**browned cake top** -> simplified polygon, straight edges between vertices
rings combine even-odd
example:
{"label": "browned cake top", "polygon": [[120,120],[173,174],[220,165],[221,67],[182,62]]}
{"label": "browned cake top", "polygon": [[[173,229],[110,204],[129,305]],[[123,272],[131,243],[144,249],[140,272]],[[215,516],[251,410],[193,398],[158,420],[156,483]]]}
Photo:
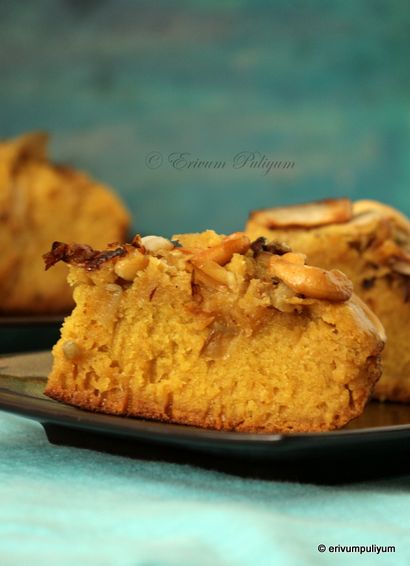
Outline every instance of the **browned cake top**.
{"label": "browned cake top", "polygon": [[271,208],[254,211],[250,213],[250,219],[267,228],[284,228],[297,227],[308,228],[337,223],[343,223],[351,220],[353,216],[353,206],[349,199],[344,198],[342,199],[328,199],[303,204]]}
{"label": "browned cake top", "polygon": [[269,230],[283,232],[295,231],[328,230],[340,230],[342,234],[352,233],[352,246],[355,245],[355,232],[367,232],[369,236],[366,240],[365,249],[361,245],[359,251],[366,254],[371,263],[383,266],[403,275],[410,275],[410,222],[408,218],[390,206],[371,200],[361,200],[353,203],[348,199],[329,199],[303,204],[252,211],[249,216],[250,222]]}
{"label": "browned cake top", "polygon": [[337,224],[348,223],[357,219],[364,214],[371,214],[385,217],[393,221],[404,231],[410,234],[410,222],[408,218],[390,206],[371,200],[361,200],[353,202],[346,198],[327,199],[292,205],[255,210],[250,213],[249,219],[264,227],[273,229],[280,228],[302,228],[306,229]]}
{"label": "browned cake top", "polygon": [[252,242],[244,233],[238,232],[222,237],[210,231],[201,234],[178,234],[173,241],[157,236],[135,237],[131,243],[121,244],[113,243],[104,251],[95,250],[88,245],[70,244],[55,241],[50,252],[44,255],[46,270],[60,260],[89,272],[94,272],[103,268],[113,270],[120,280],[131,281],[135,278],[138,272],[146,268],[150,257],[157,257],[173,268],[182,269],[192,272],[195,284],[206,284],[210,282],[228,287],[233,286],[235,277],[234,271],[225,268],[236,254],[244,256],[248,259],[247,269],[252,277],[269,282],[273,285],[282,283],[300,298],[307,298],[341,302],[348,300],[352,294],[352,283],[343,273],[337,270],[328,271],[317,267],[305,265],[306,258],[303,254],[293,253],[289,247],[279,242],[269,242],[264,238],[259,238]]}

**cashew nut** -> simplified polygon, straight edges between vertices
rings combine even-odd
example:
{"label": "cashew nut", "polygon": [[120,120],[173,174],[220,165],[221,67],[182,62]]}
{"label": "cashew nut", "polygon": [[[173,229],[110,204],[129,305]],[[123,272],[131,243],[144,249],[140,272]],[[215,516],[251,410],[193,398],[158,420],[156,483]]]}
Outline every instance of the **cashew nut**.
{"label": "cashew nut", "polygon": [[[307,255],[299,253],[289,252],[281,256],[280,256],[282,260],[292,264],[303,265],[304,265],[306,260],[306,256]],[[272,257],[276,257],[278,256],[274,256]]]}
{"label": "cashew nut", "polygon": [[247,252],[250,246],[250,239],[242,232],[236,232],[227,237],[220,243],[200,251],[196,253],[192,256],[191,261],[195,266],[200,268],[201,264],[207,261],[212,261],[222,266],[229,262],[235,253],[244,254]]}
{"label": "cashew nut", "polygon": [[149,261],[148,257],[137,250],[136,250],[130,254],[126,257],[117,261],[114,267],[114,270],[117,276],[127,281],[133,281],[138,271],[139,271],[145,268]]}
{"label": "cashew nut", "polygon": [[173,250],[174,246],[171,241],[161,236],[149,235],[141,238],[141,243],[148,252],[155,253],[162,250]]}
{"label": "cashew nut", "polygon": [[277,256],[273,256],[269,266],[269,270],[271,275],[280,279],[289,287],[296,292],[310,298],[323,299],[338,302],[346,301],[351,297],[353,290],[352,282],[347,278],[345,274],[338,270],[327,271],[317,267],[303,265],[289,262]]}
{"label": "cashew nut", "polygon": [[351,220],[353,215],[352,210],[352,204],[350,200],[345,198],[339,199],[330,199],[292,206],[266,209],[251,212],[250,219],[259,224],[268,228],[313,227],[322,226],[335,223],[343,223]]}
{"label": "cashew nut", "polygon": [[208,284],[215,285],[224,285],[228,287],[233,287],[235,283],[235,278],[234,274],[218,264],[211,260],[204,261],[199,265],[195,265],[196,273],[200,280]]}

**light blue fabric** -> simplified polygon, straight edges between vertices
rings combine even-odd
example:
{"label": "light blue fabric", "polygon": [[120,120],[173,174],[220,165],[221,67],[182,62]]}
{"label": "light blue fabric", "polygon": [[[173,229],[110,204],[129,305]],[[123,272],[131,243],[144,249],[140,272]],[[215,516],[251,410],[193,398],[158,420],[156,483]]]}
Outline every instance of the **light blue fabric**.
{"label": "light blue fabric", "polygon": [[[84,450],[50,445],[39,424],[0,412],[0,566],[40,565],[49,566],[95,565],[100,566],[253,566],[321,564],[385,564],[404,565],[410,563],[410,477],[338,487],[329,487],[247,479],[199,469],[192,466],[141,461]],[[316,550],[318,545],[396,545],[395,554],[321,554]]]}

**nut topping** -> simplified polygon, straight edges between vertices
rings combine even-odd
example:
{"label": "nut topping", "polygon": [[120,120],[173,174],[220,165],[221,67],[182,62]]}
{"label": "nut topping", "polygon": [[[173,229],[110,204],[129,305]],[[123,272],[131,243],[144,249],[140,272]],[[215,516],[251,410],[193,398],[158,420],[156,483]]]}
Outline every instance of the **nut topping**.
{"label": "nut topping", "polygon": [[335,223],[343,223],[351,220],[353,216],[352,208],[352,204],[349,199],[343,198],[341,199],[329,199],[298,205],[283,207],[266,209],[255,211],[250,214],[250,219],[259,224],[267,228],[282,228],[301,227],[308,228],[322,226]]}
{"label": "nut topping", "polygon": [[347,278],[345,274],[338,270],[327,271],[321,268],[303,265],[299,263],[292,263],[286,260],[286,255],[281,257],[273,256],[270,261],[269,270],[271,275],[280,279],[295,292],[310,298],[321,299],[337,302],[342,302],[347,300],[351,297],[353,290],[352,282]]}
{"label": "nut topping", "polygon": [[191,261],[195,266],[200,267],[203,262],[212,261],[222,266],[228,263],[232,258],[235,253],[244,254],[247,252],[250,246],[250,239],[242,232],[236,232],[224,238],[222,242],[218,244],[197,252],[192,256]]}
{"label": "nut topping", "polygon": [[144,269],[147,265],[149,260],[147,256],[136,250],[133,253],[122,259],[118,260],[114,267],[114,270],[117,276],[127,281],[133,281],[138,271]]}
{"label": "nut topping", "polygon": [[235,282],[235,278],[234,274],[218,264],[215,261],[209,260],[207,261],[203,261],[200,265],[195,266],[196,278],[207,284],[216,285],[224,285],[230,288],[234,286]]}
{"label": "nut topping", "polygon": [[149,235],[141,238],[141,243],[145,249],[149,252],[154,253],[164,250],[173,250],[174,246],[171,241],[163,237],[154,235]]}
{"label": "nut topping", "polygon": [[201,274],[205,274],[208,279],[208,283],[212,282],[232,287],[235,283],[235,275],[222,267],[230,261],[235,253],[245,254],[250,247],[250,240],[243,232],[236,232],[225,238],[218,244],[202,250],[195,252],[189,260],[199,273],[199,277],[201,280]]}
{"label": "nut topping", "polygon": [[285,261],[289,263],[300,265],[304,265],[306,260],[306,256],[305,254],[289,252],[289,253],[284,254],[282,257],[283,261]]}
{"label": "nut topping", "polygon": [[68,340],[63,343],[62,348],[65,358],[69,360],[73,360],[77,358],[81,355],[81,349],[77,343],[72,340]]}

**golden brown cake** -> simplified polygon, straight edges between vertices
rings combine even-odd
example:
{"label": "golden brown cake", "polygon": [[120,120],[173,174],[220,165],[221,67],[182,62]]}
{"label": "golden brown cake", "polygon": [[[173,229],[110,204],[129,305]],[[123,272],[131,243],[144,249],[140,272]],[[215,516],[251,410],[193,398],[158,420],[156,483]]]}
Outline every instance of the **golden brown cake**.
{"label": "golden brown cake", "polygon": [[340,427],[361,413],[376,381],[380,377],[379,356],[384,341],[383,330],[378,320],[358,298],[352,295],[352,283],[341,273],[304,265],[304,256],[290,252],[274,244],[253,243],[241,232],[225,237],[208,232],[173,236],[178,244],[157,236],[136,237],[131,244],[112,246],[101,252],[85,247],[56,243],[45,259],[48,267],[61,259],[70,265],[69,280],[74,289],[75,308],[62,327],[61,338],[53,350],[54,362],[45,393],[58,400],[91,410],[122,415],[137,416],[216,429],[247,431],[319,431]]}
{"label": "golden brown cake", "polygon": [[52,313],[64,312],[73,306],[72,293],[66,281],[68,268],[61,264],[52,272],[45,274],[41,255],[50,248],[51,243],[56,240],[90,243],[95,246],[103,246],[109,241],[126,241],[129,222],[128,214],[118,198],[106,187],[94,181],[85,174],[64,166],[58,166],[49,162],[46,155],[47,134],[33,133],[0,144],[0,312]]}
{"label": "golden brown cake", "polygon": [[387,344],[383,354],[383,375],[375,389],[375,396],[382,400],[410,402],[410,223],[408,219],[395,209],[375,201],[364,200],[353,203],[346,199],[338,199],[300,205],[262,210],[251,213],[246,232],[252,238],[262,237],[278,239],[291,245],[294,249],[308,255],[308,261],[327,269],[339,268],[354,282],[355,292],[371,307],[381,320],[386,330]]}

